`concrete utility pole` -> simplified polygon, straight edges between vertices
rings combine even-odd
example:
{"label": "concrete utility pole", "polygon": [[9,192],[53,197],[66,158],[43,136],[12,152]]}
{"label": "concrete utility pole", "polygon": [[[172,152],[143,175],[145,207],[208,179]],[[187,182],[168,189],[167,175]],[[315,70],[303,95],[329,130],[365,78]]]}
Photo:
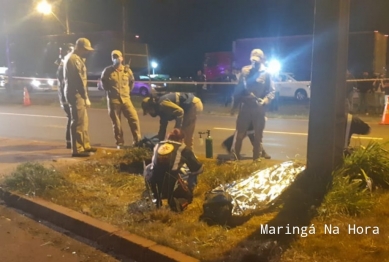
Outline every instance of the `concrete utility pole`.
{"label": "concrete utility pole", "polygon": [[313,175],[330,175],[337,165],[341,163],[342,159],[345,137],[345,126],[346,120],[345,107],[346,75],[348,55],[349,18],[350,8],[350,0],[315,0],[314,36],[313,45],[312,74],[311,94],[309,124],[308,143],[307,171]]}

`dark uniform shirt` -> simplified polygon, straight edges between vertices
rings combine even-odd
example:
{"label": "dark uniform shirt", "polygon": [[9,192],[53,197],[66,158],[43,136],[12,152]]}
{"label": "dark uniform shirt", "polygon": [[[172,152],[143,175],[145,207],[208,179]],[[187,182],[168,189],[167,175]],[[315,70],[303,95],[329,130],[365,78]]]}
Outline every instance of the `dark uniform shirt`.
{"label": "dark uniform shirt", "polygon": [[255,68],[251,65],[242,68],[242,72],[239,78],[238,84],[236,90],[234,94],[234,109],[242,104],[249,107],[257,103],[258,99],[265,99],[269,102],[274,98],[275,94],[275,89],[269,73],[264,70],[259,70]]}
{"label": "dark uniform shirt", "polygon": [[64,82],[64,74],[63,69],[64,65],[62,59],[59,63],[59,65],[57,71],[57,78],[59,83],[58,90],[58,94],[59,100],[61,105],[67,104],[67,103],[64,90],[65,85]]}
{"label": "dark uniform shirt", "polygon": [[122,103],[130,100],[130,93],[134,86],[134,77],[132,71],[128,66],[124,66],[121,70],[116,70],[114,66],[113,66],[106,67],[103,72],[101,78],[104,90],[108,91],[107,92],[107,97],[111,103]]}
{"label": "dark uniform shirt", "polygon": [[162,140],[165,138],[166,133],[166,129],[169,121],[176,120],[175,128],[181,128],[184,114],[193,104],[194,95],[190,93],[184,93],[174,92],[176,93],[171,93],[164,95],[159,98],[157,103],[158,105],[158,112],[157,112],[160,117],[160,129],[158,135],[159,139]]}
{"label": "dark uniform shirt", "polygon": [[87,73],[85,64],[82,58],[78,55],[72,52],[67,55],[64,60],[64,66],[63,70],[64,82],[65,87],[64,90],[65,95],[68,102],[72,102],[79,96],[84,99],[88,99],[87,82]]}

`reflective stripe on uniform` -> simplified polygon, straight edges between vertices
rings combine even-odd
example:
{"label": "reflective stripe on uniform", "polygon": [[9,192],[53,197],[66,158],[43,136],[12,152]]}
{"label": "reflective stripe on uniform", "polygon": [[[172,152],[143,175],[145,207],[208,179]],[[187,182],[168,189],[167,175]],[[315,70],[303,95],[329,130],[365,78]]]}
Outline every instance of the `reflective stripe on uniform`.
{"label": "reflective stripe on uniform", "polygon": [[184,150],[186,146],[187,145],[183,144],[178,148],[176,155],[176,156],[172,169],[174,171],[178,170],[179,164],[181,161],[183,148]]}

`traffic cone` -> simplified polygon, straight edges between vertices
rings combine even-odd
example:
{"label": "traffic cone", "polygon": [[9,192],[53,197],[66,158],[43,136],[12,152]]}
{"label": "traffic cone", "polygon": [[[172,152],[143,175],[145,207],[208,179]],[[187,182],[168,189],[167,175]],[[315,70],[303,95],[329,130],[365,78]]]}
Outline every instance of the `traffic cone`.
{"label": "traffic cone", "polygon": [[31,104],[29,93],[27,88],[25,86],[24,89],[24,106],[30,106]]}
{"label": "traffic cone", "polygon": [[385,98],[386,98],[385,101],[385,105],[383,113],[381,122],[379,123],[382,125],[389,125],[389,95],[386,95]]}

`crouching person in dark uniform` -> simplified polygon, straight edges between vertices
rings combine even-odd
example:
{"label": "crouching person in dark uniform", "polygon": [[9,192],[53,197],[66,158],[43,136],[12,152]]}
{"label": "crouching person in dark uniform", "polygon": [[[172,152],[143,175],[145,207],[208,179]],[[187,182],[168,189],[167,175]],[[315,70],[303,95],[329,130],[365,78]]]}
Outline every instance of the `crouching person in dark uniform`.
{"label": "crouching person in dark uniform", "polygon": [[160,116],[160,126],[158,134],[159,141],[165,139],[167,126],[169,121],[175,120],[175,128],[181,129],[185,135],[184,142],[186,146],[193,150],[193,139],[197,116],[197,115],[203,111],[203,104],[199,98],[190,93],[180,93],[177,92],[164,95],[157,99],[152,97],[145,98],[142,102],[142,107],[145,115],[149,114],[153,117]]}
{"label": "crouching person in dark uniform", "polygon": [[[193,190],[197,183],[197,176],[203,172],[203,164],[200,163],[195,156],[192,150],[182,143],[184,136],[182,132],[178,129],[175,129],[168,135],[167,140],[160,142],[155,146],[151,164],[145,168],[145,177],[152,190],[154,198],[157,200],[156,204],[159,208],[162,204],[162,199],[167,199],[170,207],[172,211],[180,212],[186,208],[188,204],[192,202],[193,196]],[[190,171],[188,180],[187,182],[182,179],[180,175],[180,170],[184,165],[185,163]]]}
{"label": "crouching person in dark uniform", "polygon": [[[70,131],[71,119],[71,115],[70,108],[65,96],[64,89],[65,86],[64,81],[63,66],[63,62],[64,62],[61,56],[56,62],[58,66],[57,74],[57,78],[59,83],[58,90],[59,101],[62,109],[65,111],[67,117],[66,136],[65,134],[66,142],[66,147],[67,149],[71,149],[71,136]],[[70,43],[66,45],[66,50],[67,54],[71,53],[74,49],[74,45]]]}

